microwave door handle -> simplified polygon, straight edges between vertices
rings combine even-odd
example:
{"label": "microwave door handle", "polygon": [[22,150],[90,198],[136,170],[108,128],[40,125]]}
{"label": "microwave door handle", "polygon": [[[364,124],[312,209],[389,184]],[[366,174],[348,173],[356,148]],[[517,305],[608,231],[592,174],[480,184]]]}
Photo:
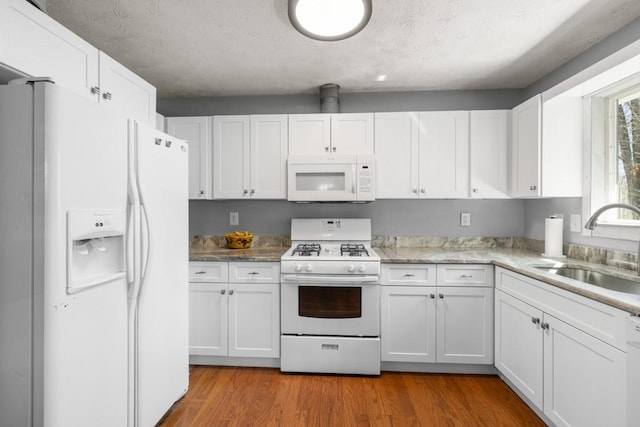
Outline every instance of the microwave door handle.
{"label": "microwave door handle", "polygon": [[357,177],[356,170],[356,165],[354,164],[352,164],[352,194],[356,194],[356,181]]}

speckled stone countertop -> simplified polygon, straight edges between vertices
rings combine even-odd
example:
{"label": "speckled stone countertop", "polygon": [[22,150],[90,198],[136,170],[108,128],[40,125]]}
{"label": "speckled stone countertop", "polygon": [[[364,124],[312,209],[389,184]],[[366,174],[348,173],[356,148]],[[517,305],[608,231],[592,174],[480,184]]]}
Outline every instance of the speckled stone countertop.
{"label": "speckled stone countertop", "polygon": [[540,253],[522,249],[494,248],[475,249],[471,248],[446,248],[396,247],[387,247],[383,248],[374,248],[383,263],[449,263],[472,264],[492,264],[524,275],[620,309],[631,313],[640,315],[640,295],[636,295],[613,291],[543,271],[535,268],[540,266],[571,267],[584,268],[635,281],[640,285],[640,277],[631,271],[595,263],[568,258],[564,259],[553,259],[542,257]]}
{"label": "speckled stone countertop", "polygon": [[282,255],[290,247],[260,247],[245,249],[239,249],[217,248],[204,251],[190,251],[189,257],[190,261],[242,261],[265,262],[279,262]]}

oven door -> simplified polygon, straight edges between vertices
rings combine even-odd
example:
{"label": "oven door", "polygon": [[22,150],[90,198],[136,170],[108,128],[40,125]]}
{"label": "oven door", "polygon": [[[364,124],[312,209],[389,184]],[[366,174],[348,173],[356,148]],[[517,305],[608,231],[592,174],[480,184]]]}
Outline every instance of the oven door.
{"label": "oven door", "polygon": [[356,180],[356,163],[300,163],[290,160],[288,170],[288,200],[301,202],[324,201],[357,201]]}
{"label": "oven door", "polygon": [[379,310],[380,288],[378,283],[369,281],[357,282],[354,277],[348,277],[349,281],[343,281],[335,277],[327,277],[325,281],[319,278],[302,282],[293,282],[283,278],[281,286],[281,326],[283,334],[302,335],[308,335],[370,337],[378,337],[380,329],[379,322]]}

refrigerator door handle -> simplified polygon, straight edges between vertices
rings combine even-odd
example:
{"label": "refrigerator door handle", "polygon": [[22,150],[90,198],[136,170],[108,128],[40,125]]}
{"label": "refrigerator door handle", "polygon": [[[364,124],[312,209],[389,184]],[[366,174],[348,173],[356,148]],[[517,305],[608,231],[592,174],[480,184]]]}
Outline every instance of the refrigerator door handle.
{"label": "refrigerator door handle", "polygon": [[147,269],[149,261],[150,251],[150,242],[151,238],[150,234],[149,219],[148,213],[143,204],[140,205],[141,211],[142,234],[141,255],[142,253],[141,286],[142,286]]}

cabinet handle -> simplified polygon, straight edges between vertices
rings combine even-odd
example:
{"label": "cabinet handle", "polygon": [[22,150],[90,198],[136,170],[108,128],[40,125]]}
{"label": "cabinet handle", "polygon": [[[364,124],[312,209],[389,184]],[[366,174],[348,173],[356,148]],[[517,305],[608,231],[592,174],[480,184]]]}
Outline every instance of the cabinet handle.
{"label": "cabinet handle", "polygon": [[470,275],[462,274],[458,277],[464,279],[468,278],[472,278],[474,276]]}
{"label": "cabinet handle", "polygon": [[162,141],[162,139],[160,138],[155,138],[155,145],[161,145]]}
{"label": "cabinet handle", "polygon": [[444,299],[444,294],[440,293],[438,294],[440,295],[438,295],[440,299]]}
{"label": "cabinet handle", "polygon": [[255,194],[255,189],[251,189],[250,192],[251,195]]}
{"label": "cabinet handle", "polygon": [[336,152],[336,147],[332,147],[332,151],[335,152]]}
{"label": "cabinet handle", "polygon": [[478,191],[478,188],[473,188],[472,191],[474,193],[478,193],[479,189]]}
{"label": "cabinet handle", "polygon": [[206,271],[198,271],[194,273],[197,275],[206,274]]}
{"label": "cabinet handle", "polygon": [[233,290],[229,290],[229,295],[233,295],[234,293],[234,291]]}
{"label": "cabinet handle", "polygon": [[540,324],[540,318],[534,317],[532,317],[531,320],[533,324]]}
{"label": "cabinet handle", "polygon": [[200,190],[200,195],[204,195],[204,190]]}
{"label": "cabinet handle", "polygon": [[103,98],[106,100],[111,100],[112,98],[112,94],[110,92],[106,92],[103,94]]}
{"label": "cabinet handle", "polygon": [[258,275],[261,273],[257,272],[249,272],[248,275]]}
{"label": "cabinet handle", "polygon": [[433,299],[435,299],[435,294],[431,293],[433,294],[430,294],[430,298]]}
{"label": "cabinet handle", "polygon": [[418,193],[418,189],[414,189],[412,190],[414,194],[415,192],[417,194]]}
{"label": "cabinet handle", "polygon": [[542,322],[540,325],[543,330],[545,330],[549,329],[550,326],[549,323],[545,322]]}
{"label": "cabinet handle", "polygon": [[420,190],[420,193],[425,194],[426,192],[426,191],[424,188]]}
{"label": "cabinet handle", "polygon": [[246,190],[243,190],[243,195],[247,195],[248,194],[248,190],[244,189]]}
{"label": "cabinet handle", "polygon": [[404,275],[404,277],[413,277],[416,275],[412,274],[407,273],[407,274]]}
{"label": "cabinet handle", "polygon": [[329,148],[327,145],[325,148],[325,152],[329,152]]}
{"label": "cabinet handle", "polygon": [[530,185],[530,191],[534,191],[538,188],[537,187],[536,185],[532,185],[531,187]]}
{"label": "cabinet handle", "polygon": [[227,290],[223,289],[219,292],[223,295],[227,292],[225,291]]}
{"label": "cabinet handle", "polygon": [[93,86],[95,87],[91,87],[91,93],[94,94],[100,94],[100,88],[97,86]]}

